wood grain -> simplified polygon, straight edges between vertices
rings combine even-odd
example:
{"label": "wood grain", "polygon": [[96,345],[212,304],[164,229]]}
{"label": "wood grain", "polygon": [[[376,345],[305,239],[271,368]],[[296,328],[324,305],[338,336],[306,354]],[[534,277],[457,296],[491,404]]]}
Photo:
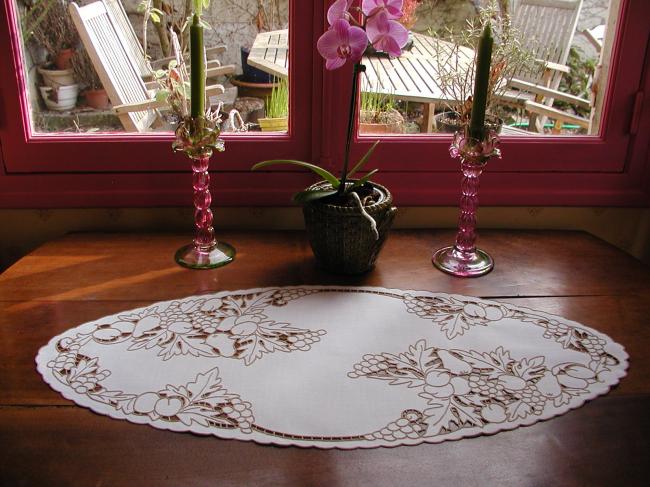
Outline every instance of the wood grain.
{"label": "wood grain", "polygon": [[[389,239],[374,271],[361,277],[333,276],[317,268],[302,232],[225,232],[220,236],[237,247],[238,255],[234,264],[214,271],[189,271],[175,266],[171,255],[189,237],[177,235],[72,235],[46,244],[0,275],[0,341],[4,355],[0,365],[0,446],[0,485],[151,485],[641,485],[645,479],[645,464],[649,449],[650,367],[647,351],[650,344],[650,269],[622,252],[586,234],[571,232],[482,231],[480,244],[496,258],[496,271],[480,279],[464,280],[445,275],[433,269],[429,258],[434,249],[453,240],[453,231],[395,231]],[[628,376],[608,395],[556,419],[490,436],[432,445],[387,449],[343,451],[271,447],[161,431],[99,416],[62,398],[44,383],[34,368],[35,353],[53,336],[78,324],[156,301],[200,293],[256,287],[300,284],[364,285],[436,291],[480,296],[564,316],[600,330],[625,346],[632,359]]]}

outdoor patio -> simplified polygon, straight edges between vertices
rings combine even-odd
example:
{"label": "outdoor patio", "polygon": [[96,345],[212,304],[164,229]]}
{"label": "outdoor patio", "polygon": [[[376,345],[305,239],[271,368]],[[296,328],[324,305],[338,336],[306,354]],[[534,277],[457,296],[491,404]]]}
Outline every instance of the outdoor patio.
{"label": "outdoor patio", "polygon": [[[385,127],[376,128],[364,123],[361,131],[414,134],[444,132],[435,117],[463,103],[441,86],[440,52],[434,52],[440,39],[446,38],[445,28],[451,27],[460,33],[469,20],[475,19],[478,11],[474,1],[429,0],[414,2],[414,10],[407,22],[416,46],[397,60],[367,55],[364,61],[368,69],[362,82],[361,123],[373,118],[389,119]],[[223,101],[225,110],[238,109],[250,132],[260,130],[259,119],[268,116],[266,106],[276,81],[288,76],[288,42],[289,0],[220,0],[212,2],[204,17],[212,28],[206,31],[206,44],[227,47],[214,58],[222,66],[233,66],[232,72],[225,70],[211,81],[224,86],[224,94],[210,98],[213,105]],[[570,135],[597,132],[600,106],[593,104],[594,75],[598,65],[608,11],[608,0],[585,0],[579,3],[577,19],[568,21],[561,35],[564,45],[552,48],[560,53],[559,62],[566,69],[549,77],[523,80],[542,87],[543,92],[522,90],[530,87],[517,83],[496,106],[506,135],[557,134]],[[61,2],[66,8],[69,0],[16,0],[22,9],[26,59],[34,128],[41,132],[96,132],[134,129],[113,106],[125,104],[125,100],[109,105],[94,107],[87,100],[85,86],[95,83],[101,90],[104,79],[118,76],[100,72],[99,81],[95,73],[104,69],[100,60],[73,75],[71,82],[77,84],[72,104],[56,106],[40,87],[52,84],[43,78],[43,68],[51,57],[47,55],[47,41],[36,25],[51,2]],[[127,39],[126,53],[143,77],[147,91],[157,85],[141,63],[145,56],[156,70],[165,65],[159,61],[173,55],[172,43],[164,25],[178,32],[182,51],[187,49],[186,35],[181,31],[184,12],[190,2],[154,0],[110,0],[105,2],[123,39]],[[144,131],[167,131],[172,128],[165,114],[165,107],[159,104],[149,107],[161,111],[161,116],[147,123]],[[518,0],[498,2],[517,22]],[[88,50],[69,21],[77,51]],[[365,109],[368,102],[381,112],[379,116],[369,116]],[[521,18],[521,26],[530,30],[529,21]],[[246,63],[244,50],[251,50],[250,62]],[[557,92],[555,97],[543,90],[547,87]],[[140,104],[149,95],[136,95]],[[470,47],[465,54],[469,59],[474,55]],[[595,28],[597,40],[588,32]],[[266,45],[281,41],[281,45]],[[93,3],[85,0],[80,5]]]}

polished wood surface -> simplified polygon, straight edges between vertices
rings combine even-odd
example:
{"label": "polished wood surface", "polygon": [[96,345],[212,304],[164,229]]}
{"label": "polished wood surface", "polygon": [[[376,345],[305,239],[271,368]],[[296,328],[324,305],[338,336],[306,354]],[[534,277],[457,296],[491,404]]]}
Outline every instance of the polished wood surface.
{"label": "polished wood surface", "polygon": [[[222,236],[239,250],[235,263],[214,271],[190,271],[176,266],[171,256],[189,237],[163,234],[71,235],[43,246],[0,275],[0,438],[0,485],[391,485],[645,485],[650,444],[650,359],[645,355],[650,348],[650,269],[624,253],[585,233],[484,231],[479,242],[497,260],[494,272],[479,279],[457,279],[432,269],[429,258],[434,249],[454,240],[451,231],[395,231],[390,237],[374,271],[359,277],[333,276],[317,268],[302,232],[224,232]],[[37,350],[56,334],[84,322],[156,301],[194,294],[257,287],[301,284],[341,284],[429,290],[480,296],[558,314],[600,330],[625,346],[631,357],[629,375],[609,394],[555,419],[493,435],[433,445],[348,451],[261,446],[252,443],[168,432],[105,417],[76,406],[50,389],[35,371],[34,360]]]}

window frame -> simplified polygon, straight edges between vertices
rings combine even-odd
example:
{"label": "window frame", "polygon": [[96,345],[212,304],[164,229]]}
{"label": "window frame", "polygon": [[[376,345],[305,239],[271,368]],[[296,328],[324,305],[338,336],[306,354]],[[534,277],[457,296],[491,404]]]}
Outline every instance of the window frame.
{"label": "window frame", "polygon": [[[83,134],[40,133],[33,132],[30,119],[30,103],[21,45],[18,15],[15,0],[3,0],[4,14],[0,29],[0,39],[11,48],[0,53],[0,62],[7,66],[13,66],[15,76],[8,76],[0,82],[0,92],[5,94],[5,121],[2,132],[2,141],[11,141],[3,145],[3,163],[8,174],[34,173],[125,172],[155,172],[182,171],[188,167],[182,154],[171,154],[170,146],[173,136],[170,132],[166,134],[109,133]],[[308,111],[299,111],[296,107],[310,103],[312,96],[312,49],[303,49],[299,52],[301,63],[290,63],[291,105],[288,134],[223,134],[229,149],[218,157],[219,168],[224,171],[241,170],[239,160],[253,160],[259,152],[256,146],[263,143],[265,153],[272,157],[278,157],[290,151],[304,158],[311,158],[311,118]],[[309,25],[289,20],[293,23],[290,32],[290,44],[297,46],[311,45],[312,31]],[[313,3],[290,0],[290,19],[308,18],[312,16]],[[75,144],[75,151],[69,151],[69,144]],[[12,93],[18,93],[17,97],[7,96]],[[19,123],[8,123],[16,119]]]}
{"label": "window frame", "polygon": [[[605,130],[596,137],[545,137],[543,142],[533,137],[503,137],[503,159],[491,161],[482,179],[481,198],[483,205],[579,205],[600,206],[647,205],[650,201],[650,164],[648,149],[650,141],[650,102],[637,93],[650,93],[650,26],[643,22],[649,15],[643,0],[621,0],[621,10],[610,70],[608,97],[603,109]],[[0,82],[3,109],[0,121],[0,207],[168,206],[185,205],[191,201],[188,165],[181,155],[171,155],[171,135],[110,135],[56,136],[31,134],[29,130],[26,91],[21,66],[22,61],[13,0],[1,0],[4,20],[0,22],[0,42],[12,48],[0,51],[0,63],[14,68],[15,76],[5,76]],[[227,151],[213,158],[215,204],[225,206],[290,206],[290,194],[314,181],[310,173],[281,168],[253,174],[248,170],[256,161],[276,157],[309,160],[336,172],[343,155],[346,113],[351,73],[350,67],[327,73],[314,43],[327,26],[326,16],[329,0],[292,1],[290,6],[291,38],[290,63],[291,100],[290,133],[282,136],[250,135],[226,135]],[[391,188],[398,205],[456,205],[458,199],[459,167],[448,155],[449,136],[395,137],[383,139],[370,164],[381,170],[375,179]],[[370,145],[369,137],[355,136],[352,158],[360,156]],[[638,117],[636,135],[628,134],[632,116]]]}

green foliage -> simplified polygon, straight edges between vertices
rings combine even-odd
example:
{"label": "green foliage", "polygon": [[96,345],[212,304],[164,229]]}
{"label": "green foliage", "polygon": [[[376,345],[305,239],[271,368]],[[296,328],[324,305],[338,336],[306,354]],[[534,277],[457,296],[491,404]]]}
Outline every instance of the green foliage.
{"label": "green foliage", "polygon": [[285,79],[279,79],[273,88],[270,96],[267,100],[266,114],[268,118],[279,118],[288,116],[289,104],[289,92],[288,81]]}
{"label": "green foliage", "polygon": [[[293,160],[269,160],[255,164],[251,170],[256,170],[273,165],[286,164],[302,167],[311,170],[320,177],[331,184],[332,189],[323,189],[299,192],[294,195],[293,201],[300,204],[304,204],[333,195],[339,192],[346,194],[366,184],[370,179],[378,170],[374,169],[352,184],[346,184],[344,189],[341,186],[341,180],[325,169],[315,165],[306,162]],[[378,139],[367,152],[352,169],[347,175],[347,179],[360,170],[369,159],[380,141]]]}
{"label": "green foliage", "polygon": [[[594,58],[587,58],[579,48],[571,47],[566,65],[571,69],[569,73],[564,74],[561,80],[559,90],[563,92],[578,96],[587,99],[591,97],[590,88],[590,83],[595,71],[597,60]],[[565,110],[570,108],[579,115],[589,117],[589,110],[558,100],[553,103],[557,108]]]}
{"label": "green foliage", "polygon": [[439,63],[438,81],[445,98],[458,101],[449,105],[449,109],[459,114],[465,120],[472,103],[465,103],[473,93],[477,51],[480,37],[486,24],[490,24],[494,40],[488,94],[487,112],[495,114],[499,98],[506,90],[512,78],[534,76],[543,71],[543,64],[538,61],[534,52],[536,48],[534,40],[523,38],[522,34],[512,23],[511,18],[502,1],[500,7],[495,0],[492,0],[480,9],[477,18],[468,19],[464,30],[457,32],[451,29],[446,29],[442,32],[429,33],[450,43],[434,43],[435,56]]}
{"label": "green foliage", "polygon": [[142,0],[137,7],[137,12],[143,14],[149,18],[151,18],[152,22],[159,24],[165,13],[159,9],[152,6],[152,0]]}
{"label": "green foliage", "polygon": [[364,90],[361,94],[361,110],[366,112],[377,113],[386,112],[392,109],[396,109],[397,103],[393,94],[389,93],[380,93],[372,89]]}

